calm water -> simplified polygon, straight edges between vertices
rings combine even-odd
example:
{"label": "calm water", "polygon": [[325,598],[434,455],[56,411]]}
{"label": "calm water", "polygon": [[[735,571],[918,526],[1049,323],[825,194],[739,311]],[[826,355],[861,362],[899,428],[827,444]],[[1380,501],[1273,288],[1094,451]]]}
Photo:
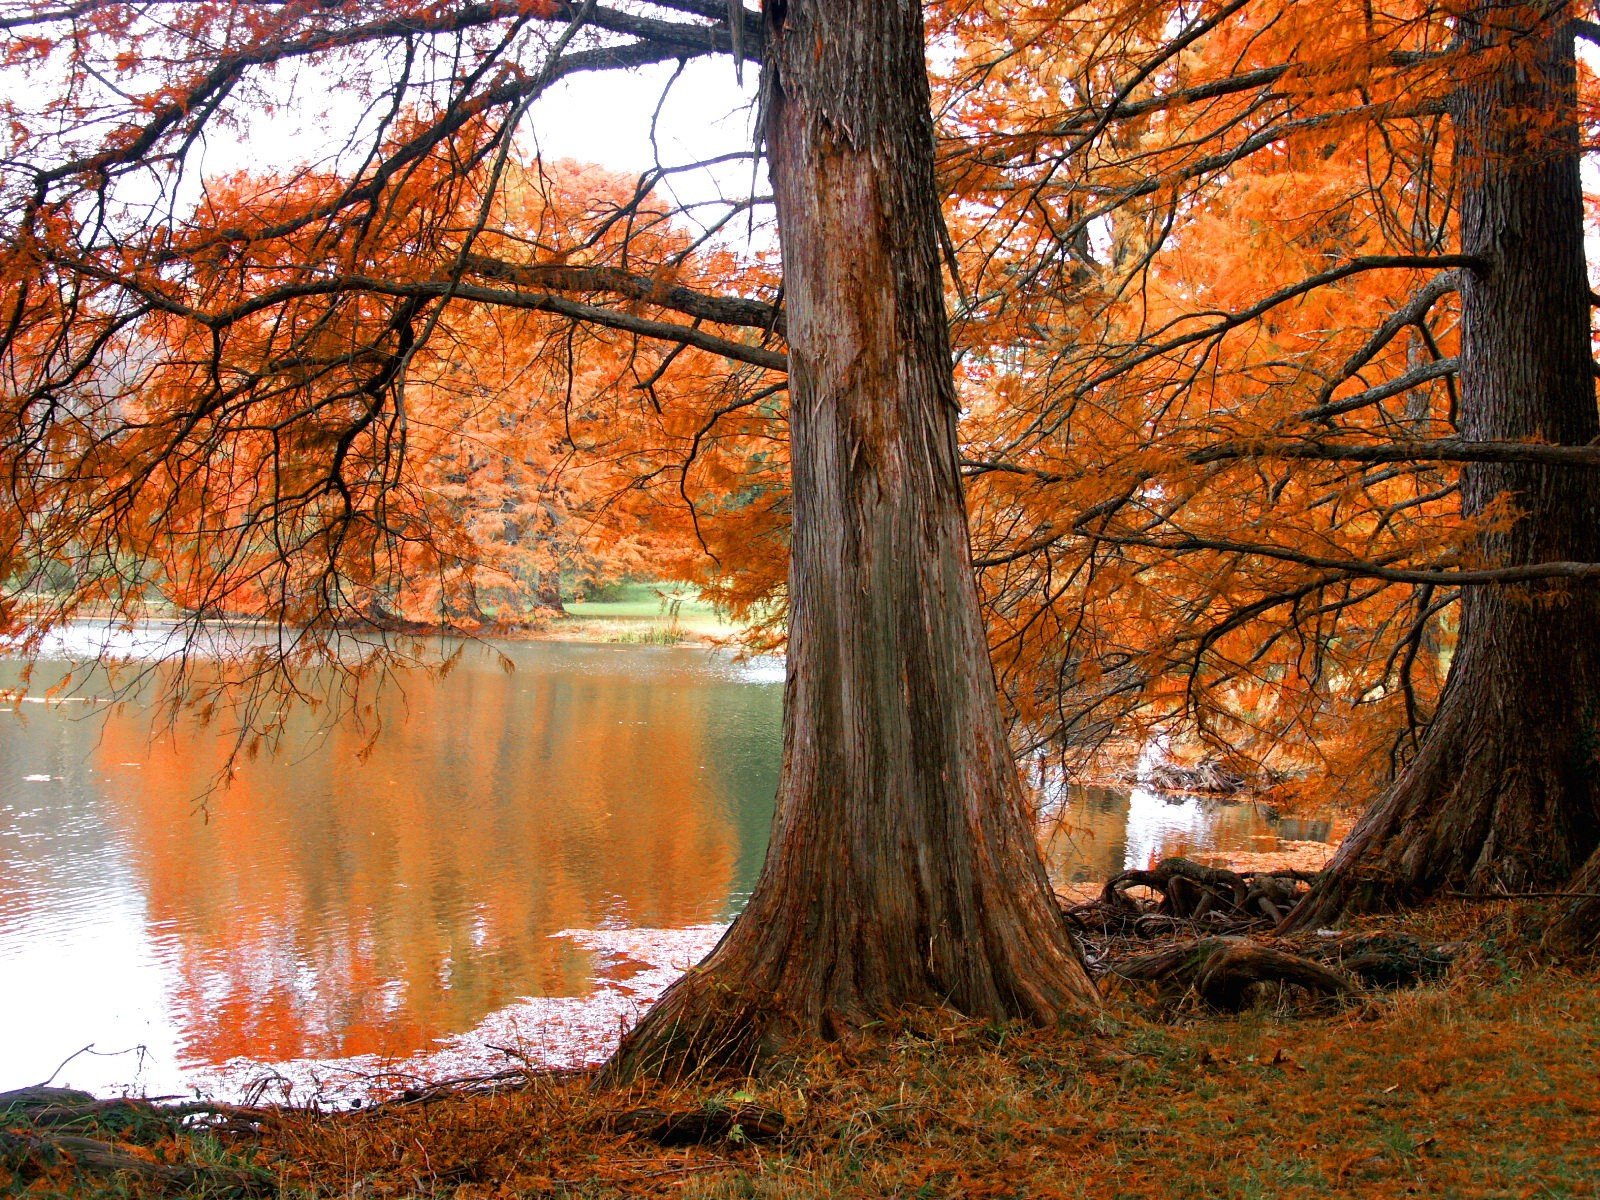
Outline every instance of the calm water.
{"label": "calm water", "polygon": [[[592,1061],[669,979],[706,951],[749,893],[764,851],[780,748],[782,666],[683,648],[502,644],[517,669],[507,674],[496,653],[472,647],[447,677],[413,676],[383,696],[378,740],[343,726],[293,725],[283,753],[243,763],[232,785],[198,805],[227,759],[228,740],[190,721],[156,731],[138,704],[110,705],[92,677],[65,701],[44,695],[64,667],[44,665],[28,698],[0,717],[0,1089],[47,1079],[104,1091],[248,1093],[348,1096],[388,1078],[500,1070],[526,1059],[554,1063]],[[1092,880],[1169,853],[1208,848],[1273,849],[1276,837],[1324,837],[1324,828],[1280,826],[1256,808],[1088,788],[1067,793],[1049,838],[1049,860],[1060,882]],[[138,656],[154,648],[136,637],[122,648]]]}

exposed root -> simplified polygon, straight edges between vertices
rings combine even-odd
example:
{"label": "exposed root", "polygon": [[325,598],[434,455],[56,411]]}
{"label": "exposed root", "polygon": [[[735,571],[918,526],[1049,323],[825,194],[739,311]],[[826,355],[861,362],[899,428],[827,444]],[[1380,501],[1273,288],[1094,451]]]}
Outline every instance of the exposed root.
{"label": "exposed root", "polygon": [[1100,976],[1155,982],[1166,999],[1196,998],[1213,1009],[1235,1012],[1269,994],[1282,996],[1286,987],[1317,997],[1352,995],[1364,989],[1411,986],[1442,975],[1454,955],[1451,947],[1426,946],[1411,936],[1382,934],[1263,939],[1308,892],[1317,875],[1297,870],[1237,872],[1170,857],[1149,870],[1126,870],[1108,881],[1098,898],[1066,908],[1063,915],[1083,938],[1092,969]]}
{"label": "exposed root", "polygon": [[1289,984],[1322,994],[1347,995],[1356,992],[1359,986],[1351,976],[1303,957],[1245,938],[1228,936],[1183,943],[1115,962],[1110,970],[1121,978],[1157,981],[1168,991],[1193,992],[1212,1008],[1233,1013],[1249,1006],[1260,984]]}
{"label": "exposed root", "polygon": [[683,1111],[670,1111],[651,1107],[634,1109],[616,1114],[603,1123],[614,1132],[633,1133],[664,1146],[702,1145],[725,1141],[737,1143],[773,1140],[783,1134],[787,1121],[783,1113],[756,1104],[744,1103],[731,1106],[709,1106]]}
{"label": "exposed root", "polygon": [[1596,850],[1574,876],[1568,890],[1573,897],[1545,934],[1541,944],[1547,952],[1564,957],[1600,952],[1600,850]]}
{"label": "exposed root", "polygon": [[1108,962],[1108,973],[1123,979],[1154,981],[1169,1000],[1193,995],[1209,1007],[1223,1011],[1240,1011],[1268,994],[1282,995],[1284,985],[1315,995],[1347,997],[1369,988],[1391,989],[1412,986],[1442,977],[1458,950],[1452,945],[1429,946],[1408,935],[1375,933],[1341,937],[1267,941],[1236,936],[1221,936],[1184,941],[1158,950],[1114,958]]}
{"label": "exposed root", "polygon": [[[1160,937],[1186,932],[1234,933],[1276,925],[1305,893],[1315,874],[1294,870],[1236,872],[1180,858],[1167,858],[1149,870],[1126,870],[1107,881],[1098,899],[1066,908],[1063,915],[1089,943],[1117,936]],[[1136,887],[1156,893],[1154,902],[1131,894]]]}

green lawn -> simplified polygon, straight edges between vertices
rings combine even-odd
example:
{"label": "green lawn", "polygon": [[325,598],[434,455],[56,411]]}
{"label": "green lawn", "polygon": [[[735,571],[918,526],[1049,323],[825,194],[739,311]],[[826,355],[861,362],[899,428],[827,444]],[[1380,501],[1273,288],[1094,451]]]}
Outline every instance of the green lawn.
{"label": "green lawn", "polygon": [[620,619],[667,619],[671,600],[678,600],[678,612],[682,619],[706,617],[716,618],[717,614],[712,605],[700,599],[697,589],[679,584],[631,582],[605,589],[602,599],[570,601],[564,606],[571,615],[589,618]]}
{"label": "green lawn", "polygon": [[682,584],[630,582],[605,589],[601,598],[566,602],[567,618],[573,622],[603,622],[614,626],[617,640],[670,641],[673,633],[694,637],[728,637],[738,632],[738,626],[729,622],[711,604],[700,598],[697,589]]}

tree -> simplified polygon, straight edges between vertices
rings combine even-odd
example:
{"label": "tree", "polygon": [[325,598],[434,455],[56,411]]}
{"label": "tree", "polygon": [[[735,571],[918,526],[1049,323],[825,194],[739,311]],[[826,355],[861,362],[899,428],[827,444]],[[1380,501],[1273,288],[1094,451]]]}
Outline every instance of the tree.
{"label": "tree", "polygon": [[[1596,615],[1595,418],[1577,164],[1580,125],[1593,128],[1573,68],[1571,5],[1294,6],[1236,3],[1104,10],[982,27],[949,83],[971,135],[948,158],[972,217],[956,244],[971,259],[969,312],[997,419],[969,444],[987,589],[1001,613],[1001,664],[1013,702],[1057,745],[1167,727],[1240,757],[1372,786],[1389,763],[1402,773],[1351,839],[1302,920],[1324,920],[1346,904],[1412,901],[1445,891],[1561,887],[1595,844]],[[1005,137],[985,135],[1001,102],[1013,104]]]}
{"label": "tree", "polygon": [[973,583],[955,436],[956,411],[939,266],[939,222],[920,4],[905,0],[796,0],[766,6],[765,123],[784,259],[789,339],[793,520],[783,769],[767,865],[743,915],[708,959],[673,987],[623,1043],[612,1071],[671,1075],[705,1062],[742,1067],[784,1041],[844,1035],[910,1006],[949,1005],[968,1015],[1052,1022],[1093,1002],[1094,991],[1056,911],[1001,722]]}
{"label": "tree", "polygon": [[[706,964],[677,985],[622,1046],[614,1072],[674,1075],[703,1065],[740,1067],[788,1041],[845,1035],[913,1006],[944,1005],[973,1016],[1053,1021],[1098,999],[1054,902],[1001,722],[972,575],[955,438],[956,406],[940,278],[938,209],[920,3],[808,0],[767,4],[763,23],[717,0],[663,0],[648,13],[542,1],[475,5],[221,6],[159,14],[108,3],[11,15],[13,60],[48,61],[52,43],[24,32],[57,31],[75,94],[42,114],[11,105],[17,129],[69,110],[115,125],[104,138],[57,137],[8,188],[8,271],[18,283],[7,328],[7,452],[27,562],[82,561],[87,539],[121,602],[136,597],[153,546],[177,538],[227,538],[278,620],[327,619],[381,590],[419,556],[434,570],[461,556],[428,522],[425,496],[401,506],[411,382],[463,304],[536,312],[725,359],[723,416],[773,394],[764,374],[788,369],[793,518],[785,753],[771,852],[751,905]],[[755,297],[709,295],[669,277],[695,247],[649,251],[653,179],[556,249],[495,226],[494,203],[525,106],[564,73],[731,52],[764,60],[762,115],[784,257],[784,311]],[[321,55],[340,60],[341,78],[387,96],[352,170],[297,189],[290,211],[265,222],[187,219],[169,201],[164,225],[126,220],[127,181],[144,173],[177,192],[189,149],[262,65]],[[146,372],[108,395],[99,362],[151,326],[192,350]],[[195,464],[256,444],[217,484],[224,498],[191,519]],[[542,65],[530,71],[511,50],[544,21],[553,23]],[[165,63],[158,87],[136,89],[130,76]],[[764,344],[783,324],[788,359]]]}
{"label": "tree", "polygon": [[[1350,905],[1436,895],[1448,889],[1480,892],[1537,890],[1564,886],[1600,842],[1600,592],[1592,578],[1534,578],[1516,588],[1469,586],[1463,591],[1460,639],[1443,695],[1416,758],[1350,835],[1296,922],[1314,923]],[[1478,3],[1461,14],[1460,37],[1486,63],[1468,75],[1453,98],[1462,251],[1482,263],[1462,277],[1460,424],[1464,437],[1487,443],[1533,443],[1582,447],[1600,438],[1591,353],[1590,295],[1585,268],[1576,63],[1568,5]],[[1600,561],[1600,474],[1588,469],[1512,461],[1471,463],[1462,472],[1462,510],[1469,518],[1509,503],[1516,511],[1481,534],[1482,557],[1497,568]]]}

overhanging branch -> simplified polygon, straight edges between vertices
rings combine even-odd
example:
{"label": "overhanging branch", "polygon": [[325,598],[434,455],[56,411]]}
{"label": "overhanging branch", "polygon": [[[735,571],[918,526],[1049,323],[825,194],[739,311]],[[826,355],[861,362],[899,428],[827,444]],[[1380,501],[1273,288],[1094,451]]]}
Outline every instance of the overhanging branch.
{"label": "overhanging branch", "polygon": [[603,293],[647,303],[720,324],[774,331],[784,337],[786,325],[783,313],[770,304],[741,297],[718,296],[606,265],[574,265],[555,263],[513,263],[483,255],[467,255],[465,262],[468,273],[526,288],[554,292]]}

